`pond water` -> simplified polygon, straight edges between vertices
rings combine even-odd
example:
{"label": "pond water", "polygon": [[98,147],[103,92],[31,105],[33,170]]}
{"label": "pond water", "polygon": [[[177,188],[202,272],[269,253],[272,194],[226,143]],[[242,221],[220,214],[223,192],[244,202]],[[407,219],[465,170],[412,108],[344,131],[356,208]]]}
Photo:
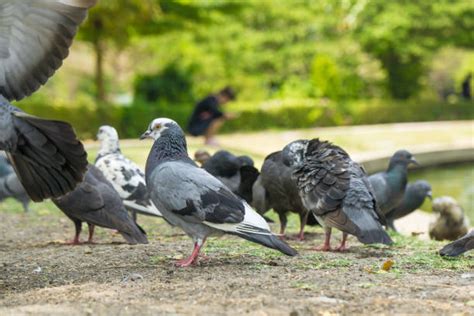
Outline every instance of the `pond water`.
{"label": "pond water", "polygon": [[[450,196],[454,198],[459,202],[470,219],[471,225],[474,225],[474,164],[470,163],[471,164],[463,164],[455,166],[444,166],[417,171],[414,171],[409,174],[409,182],[421,179],[428,181],[431,184],[434,198],[442,196]],[[421,209],[427,211],[431,211],[431,201],[427,198],[421,208]]]}

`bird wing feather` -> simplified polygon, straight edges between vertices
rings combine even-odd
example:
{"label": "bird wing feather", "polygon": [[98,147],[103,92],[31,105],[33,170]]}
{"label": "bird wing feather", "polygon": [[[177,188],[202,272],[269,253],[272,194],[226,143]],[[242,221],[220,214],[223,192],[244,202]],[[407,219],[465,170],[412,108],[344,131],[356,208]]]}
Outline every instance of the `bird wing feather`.
{"label": "bird wing feather", "polygon": [[36,202],[48,198],[61,196],[74,189],[78,182],[82,181],[87,165],[87,155],[81,142],[77,139],[71,126],[65,122],[43,119],[29,115],[20,111],[12,111],[12,117],[18,140],[15,150],[8,153],[12,165],[29,196]]}
{"label": "bird wing feather", "polygon": [[5,0],[0,3],[0,94],[9,100],[19,100],[31,94],[47,81],[61,65],[63,60],[67,57],[69,48],[80,24],[86,18],[87,10],[97,1],[93,0]]}
{"label": "bird wing feather", "polygon": [[195,167],[189,164],[180,162],[169,162],[161,165],[154,171],[160,173],[154,179],[154,191],[161,204],[168,210],[192,222],[233,223],[237,223],[242,221],[244,217],[244,207],[243,202],[232,193],[217,179],[203,169]]}

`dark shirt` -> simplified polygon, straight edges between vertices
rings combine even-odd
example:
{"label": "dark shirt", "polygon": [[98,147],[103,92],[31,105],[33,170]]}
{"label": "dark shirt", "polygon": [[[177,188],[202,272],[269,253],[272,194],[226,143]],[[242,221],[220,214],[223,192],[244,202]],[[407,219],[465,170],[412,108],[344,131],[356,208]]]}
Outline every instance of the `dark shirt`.
{"label": "dark shirt", "polygon": [[196,104],[195,108],[192,114],[188,124],[188,130],[193,136],[203,135],[209,127],[212,121],[223,116],[223,112],[220,111],[219,107],[219,103],[216,96],[210,95],[205,98]]}

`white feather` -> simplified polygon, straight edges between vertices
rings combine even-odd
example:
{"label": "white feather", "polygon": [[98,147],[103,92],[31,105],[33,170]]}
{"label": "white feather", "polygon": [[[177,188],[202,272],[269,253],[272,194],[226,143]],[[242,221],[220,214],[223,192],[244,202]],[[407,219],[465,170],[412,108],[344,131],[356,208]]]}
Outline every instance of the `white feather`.
{"label": "white feather", "polygon": [[246,202],[242,201],[245,207],[245,211],[244,220],[239,223],[227,223],[221,224],[204,221],[203,223],[213,228],[227,232],[244,233],[267,235],[273,235],[268,224],[262,216],[261,216],[249,206]]}
{"label": "white feather", "polygon": [[[146,185],[144,175],[138,166],[133,162],[126,158],[121,153],[116,153],[110,154],[101,157],[95,162],[96,167],[100,169],[106,178],[110,181],[121,197],[123,199],[127,199],[132,193],[124,189],[127,186],[137,187],[141,184]],[[123,172],[127,173],[130,178],[126,179]]]}
{"label": "white feather", "polygon": [[143,213],[155,216],[163,217],[163,216],[159,210],[158,210],[154,204],[148,207],[143,206],[138,204],[133,201],[128,200],[124,200],[123,203],[125,206],[136,211],[140,213]]}

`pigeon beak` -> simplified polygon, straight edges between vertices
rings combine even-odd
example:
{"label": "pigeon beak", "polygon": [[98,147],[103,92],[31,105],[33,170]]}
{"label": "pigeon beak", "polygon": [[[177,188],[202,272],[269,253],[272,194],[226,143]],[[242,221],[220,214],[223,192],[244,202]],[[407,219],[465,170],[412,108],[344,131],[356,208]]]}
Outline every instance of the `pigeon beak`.
{"label": "pigeon beak", "polygon": [[145,139],[150,138],[150,133],[151,132],[147,131],[140,136],[140,140],[144,140]]}
{"label": "pigeon beak", "polygon": [[433,200],[432,193],[430,190],[428,193],[427,191],[427,197],[431,200]]}
{"label": "pigeon beak", "polygon": [[416,166],[420,166],[420,165],[417,160],[413,157],[408,161],[411,163],[415,165]]}

